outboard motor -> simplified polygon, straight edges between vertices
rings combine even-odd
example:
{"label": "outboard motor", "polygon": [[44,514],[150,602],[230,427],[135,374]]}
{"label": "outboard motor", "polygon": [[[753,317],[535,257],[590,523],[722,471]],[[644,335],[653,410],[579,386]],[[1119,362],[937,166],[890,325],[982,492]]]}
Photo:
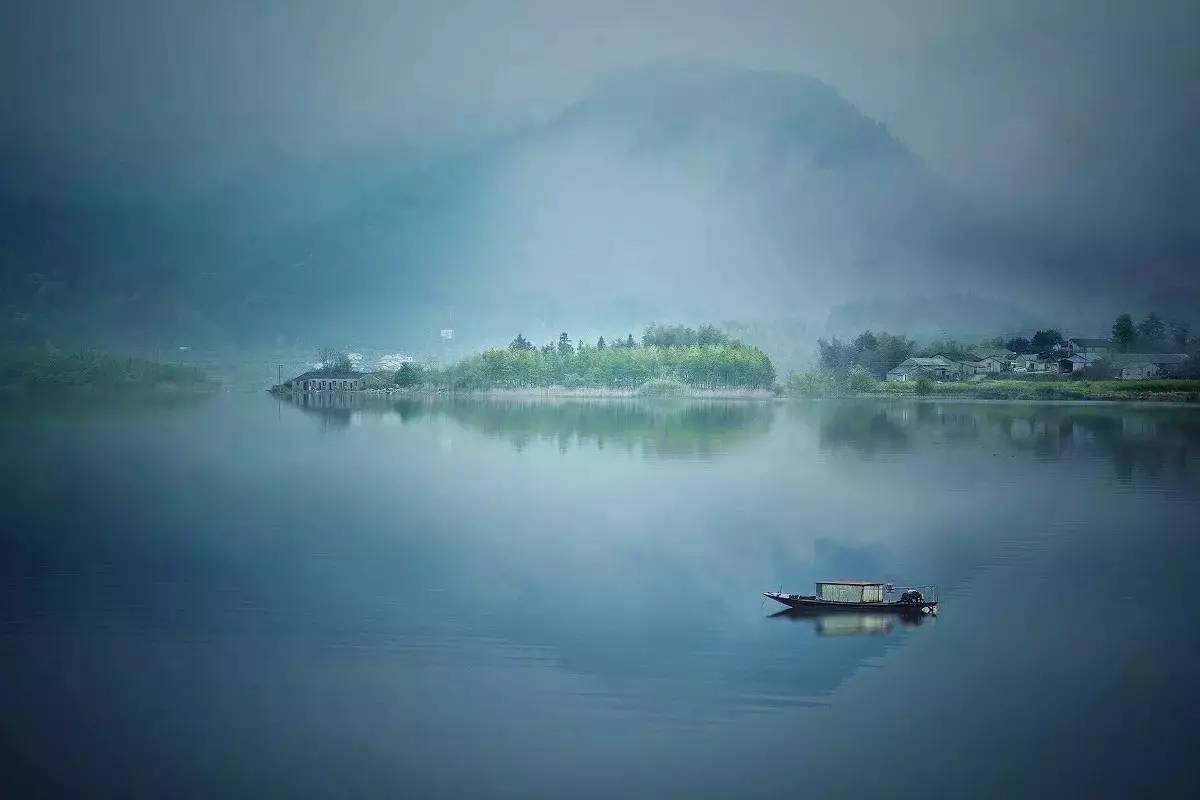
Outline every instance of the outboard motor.
{"label": "outboard motor", "polygon": [[901,597],[901,601],[907,603],[918,603],[923,602],[924,599],[922,593],[916,589],[911,589],[902,593]]}

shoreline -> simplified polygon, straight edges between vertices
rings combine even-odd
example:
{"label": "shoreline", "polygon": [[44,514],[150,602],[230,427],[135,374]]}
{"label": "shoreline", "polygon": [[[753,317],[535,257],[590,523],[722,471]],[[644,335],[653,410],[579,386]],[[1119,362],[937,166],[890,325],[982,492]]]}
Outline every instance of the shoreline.
{"label": "shoreline", "polygon": [[339,394],[353,394],[365,396],[384,397],[404,396],[426,398],[449,397],[460,397],[504,399],[591,399],[653,400],[694,399],[763,401],[778,399],[779,395],[767,389],[741,390],[736,389],[718,390],[690,389],[672,394],[641,394],[637,389],[569,388],[557,386],[523,389],[446,390],[427,388],[404,388],[364,389],[351,392],[321,391],[308,392],[268,389],[268,393],[294,396]]}
{"label": "shoreline", "polygon": [[1190,389],[1182,390],[1157,390],[1131,389],[1126,391],[1077,389],[1050,386],[1035,390],[1002,387],[963,390],[953,389],[939,391],[936,387],[925,394],[918,394],[914,391],[877,391],[856,393],[851,396],[881,399],[889,398],[914,399],[960,399],[1002,401],[1121,403],[1137,402],[1175,405],[1200,403],[1200,391]]}
{"label": "shoreline", "polygon": [[692,401],[696,400],[765,402],[864,400],[1004,402],[1074,404],[1130,404],[1168,406],[1200,406],[1200,392],[1187,391],[1171,392],[1110,392],[1058,397],[1050,393],[998,396],[1003,393],[964,391],[932,391],[926,394],[918,394],[914,391],[886,391],[856,392],[839,395],[804,395],[788,393],[777,394],[766,390],[693,390],[671,395],[640,396],[636,390],[608,389],[567,389],[563,387],[548,387],[536,389],[500,389],[457,391],[406,388],[370,389],[351,392],[278,392],[290,396],[339,394],[381,398],[445,399],[456,398],[499,400],[561,400]]}

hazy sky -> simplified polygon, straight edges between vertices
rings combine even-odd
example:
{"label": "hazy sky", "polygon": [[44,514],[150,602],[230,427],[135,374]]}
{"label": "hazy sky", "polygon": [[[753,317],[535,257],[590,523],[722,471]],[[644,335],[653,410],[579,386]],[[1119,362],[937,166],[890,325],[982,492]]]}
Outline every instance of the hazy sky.
{"label": "hazy sky", "polygon": [[338,159],[353,150],[410,144],[432,148],[543,117],[573,100],[602,74],[664,56],[685,54],[810,74],[832,84],[869,115],[882,120],[917,153],[976,200],[1010,211],[1055,209],[1066,225],[1195,228],[1199,172],[1194,148],[1200,116],[1200,4],[1193,2],[963,2],[959,0],[840,2],[604,0],[600,2],[395,2],[110,0],[106,2],[43,0],[8,7],[0,33],[0,132],[11,181],[35,178],[43,191],[101,187],[169,189],[278,161]]}

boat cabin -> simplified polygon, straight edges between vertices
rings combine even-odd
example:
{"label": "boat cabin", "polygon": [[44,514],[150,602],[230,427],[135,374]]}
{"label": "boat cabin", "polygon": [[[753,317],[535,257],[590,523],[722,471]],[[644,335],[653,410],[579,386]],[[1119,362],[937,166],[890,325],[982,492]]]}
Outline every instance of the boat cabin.
{"label": "boat cabin", "polygon": [[938,603],[937,586],[907,587],[897,587],[890,583],[859,581],[817,581],[815,595],[800,595],[781,592],[764,592],[763,596],[796,609],[875,609],[903,611],[917,609],[926,614],[935,613]]}
{"label": "boat cabin", "polygon": [[836,581],[826,582],[816,583],[816,599],[827,602],[868,603],[883,603],[888,587],[883,583],[854,581]]}

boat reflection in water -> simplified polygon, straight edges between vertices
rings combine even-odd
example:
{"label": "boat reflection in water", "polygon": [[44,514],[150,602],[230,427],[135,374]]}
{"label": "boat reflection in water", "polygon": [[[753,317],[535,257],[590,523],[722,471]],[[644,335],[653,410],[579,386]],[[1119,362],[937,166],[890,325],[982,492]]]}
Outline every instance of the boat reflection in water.
{"label": "boat reflection in water", "polygon": [[795,608],[788,608],[770,615],[769,619],[784,619],[796,622],[805,622],[813,625],[817,634],[821,636],[849,636],[886,634],[892,632],[896,624],[912,627],[918,626],[934,617],[909,609],[886,612],[874,612],[865,613],[861,611]]}

